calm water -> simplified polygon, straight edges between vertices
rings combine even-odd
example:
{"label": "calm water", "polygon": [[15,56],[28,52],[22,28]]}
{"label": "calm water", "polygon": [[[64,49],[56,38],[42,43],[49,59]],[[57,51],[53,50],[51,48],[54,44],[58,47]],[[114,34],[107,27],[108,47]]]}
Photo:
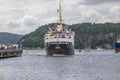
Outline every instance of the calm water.
{"label": "calm water", "polygon": [[90,52],[85,52],[87,51],[78,52],[76,49],[76,54],[72,56],[57,57],[49,56],[45,56],[45,51],[43,50],[24,50],[22,57],[17,57],[4,59],[0,59],[0,80],[120,80],[120,53],[118,54],[114,53],[114,51],[112,50],[104,50],[98,51],[93,50]]}

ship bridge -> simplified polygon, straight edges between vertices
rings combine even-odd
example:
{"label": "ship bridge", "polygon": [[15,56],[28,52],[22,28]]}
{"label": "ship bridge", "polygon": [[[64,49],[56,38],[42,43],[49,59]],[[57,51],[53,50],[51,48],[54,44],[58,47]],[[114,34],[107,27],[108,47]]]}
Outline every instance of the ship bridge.
{"label": "ship bridge", "polygon": [[62,43],[64,44],[67,43],[65,44],[70,43],[73,45],[74,45],[74,36],[70,36],[60,37],[52,36],[47,37],[45,39],[45,43],[52,43],[50,44],[58,43],[62,44]]}

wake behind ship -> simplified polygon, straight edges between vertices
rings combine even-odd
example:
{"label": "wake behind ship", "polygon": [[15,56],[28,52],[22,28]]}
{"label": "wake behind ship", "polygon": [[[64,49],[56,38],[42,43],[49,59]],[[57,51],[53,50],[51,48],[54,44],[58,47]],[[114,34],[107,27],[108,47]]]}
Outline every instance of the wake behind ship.
{"label": "wake behind ship", "polygon": [[57,23],[56,27],[53,31],[50,27],[47,33],[45,35],[44,39],[45,41],[44,40],[45,44],[45,48],[48,56],[49,55],[59,54],[70,55],[74,55],[74,37],[75,33],[65,25],[66,26],[63,26],[61,12],[61,3],[60,1],[59,8],[59,18],[60,18],[58,22]]}

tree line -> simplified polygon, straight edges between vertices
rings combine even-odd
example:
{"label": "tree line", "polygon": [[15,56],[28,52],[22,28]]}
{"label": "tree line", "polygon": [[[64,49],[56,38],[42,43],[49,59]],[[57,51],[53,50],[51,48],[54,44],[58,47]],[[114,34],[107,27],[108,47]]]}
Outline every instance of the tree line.
{"label": "tree line", "polygon": [[[107,48],[104,46],[108,45],[112,47],[113,47],[113,45],[116,40],[116,39],[120,34],[120,23],[81,23],[79,24],[67,25],[70,28],[75,32],[75,48],[84,49],[84,48],[88,48],[88,47],[93,49],[97,47]],[[35,30],[35,31],[28,34],[27,34],[20,39],[19,43],[23,45],[23,47],[27,47],[32,48],[32,47],[36,48],[39,47],[44,48],[44,36],[50,26],[50,28],[55,28],[56,26],[56,24],[54,23],[50,23],[52,24],[48,24],[41,26],[39,26],[39,28]],[[65,25],[67,24],[63,24]]]}

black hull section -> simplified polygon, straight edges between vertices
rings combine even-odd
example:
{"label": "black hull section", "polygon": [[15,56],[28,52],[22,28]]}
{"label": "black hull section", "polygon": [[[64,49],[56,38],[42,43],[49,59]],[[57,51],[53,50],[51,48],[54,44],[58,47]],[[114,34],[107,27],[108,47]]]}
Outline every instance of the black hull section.
{"label": "black hull section", "polygon": [[[56,45],[58,44],[50,44],[45,46],[46,47],[46,51],[47,55],[59,54],[70,55],[74,55],[74,46],[73,45],[61,44]],[[58,49],[58,47],[59,47],[59,48]]]}

